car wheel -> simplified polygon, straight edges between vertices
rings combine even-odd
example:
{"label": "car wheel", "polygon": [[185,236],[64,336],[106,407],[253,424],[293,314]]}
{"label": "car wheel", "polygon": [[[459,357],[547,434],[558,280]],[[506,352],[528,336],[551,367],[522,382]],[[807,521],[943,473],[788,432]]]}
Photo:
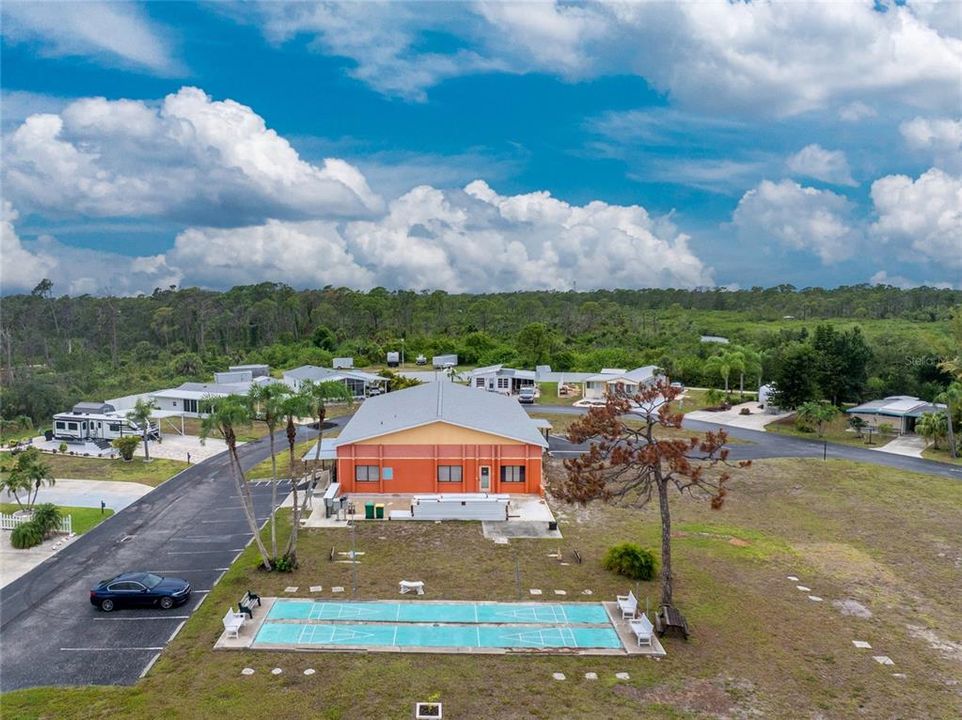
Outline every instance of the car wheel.
{"label": "car wheel", "polygon": [[114,610],[115,605],[113,600],[109,599],[103,599],[100,603],[100,607],[102,611],[106,612],[110,612]]}
{"label": "car wheel", "polygon": [[168,596],[165,596],[160,599],[159,604],[162,609],[167,610],[172,608],[174,604],[174,599]]}

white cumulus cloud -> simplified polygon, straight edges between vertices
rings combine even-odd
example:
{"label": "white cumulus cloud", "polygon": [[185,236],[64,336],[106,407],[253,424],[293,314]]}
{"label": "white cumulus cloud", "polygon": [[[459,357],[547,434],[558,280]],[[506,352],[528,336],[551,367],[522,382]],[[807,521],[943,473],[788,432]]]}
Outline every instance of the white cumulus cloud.
{"label": "white cumulus cloud", "polygon": [[949,268],[962,269],[962,177],[951,175],[937,168],[932,168],[915,180],[905,175],[886,176],[872,183],[871,193],[878,219],[871,227],[872,233],[877,237],[902,249],[902,256],[913,261],[928,260]]}
{"label": "white cumulus cloud", "polygon": [[230,226],[264,221],[267,217],[300,218],[327,216],[362,216],[381,209],[382,200],[370,190],[361,172],[343,160],[329,159],[318,165],[308,163],[252,109],[231,100],[215,101],[197,88],[186,87],[155,105],[140,101],[87,98],[70,103],[59,113],[34,114],[7,137],[4,162],[5,193],[20,209],[97,216],[158,216],[190,223]]}
{"label": "white cumulus cloud", "polygon": [[946,170],[962,173],[962,119],[917,117],[900,124],[899,129],[907,145],[914,150],[929,153],[937,165]]}
{"label": "white cumulus cloud", "polygon": [[853,180],[845,153],[837,150],[833,151],[827,150],[817,144],[811,144],[788,158],[787,163],[788,169],[795,175],[813,178],[824,182],[839,185],[854,186],[858,184]]}
{"label": "white cumulus cloud", "polygon": [[733,223],[742,239],[763,247],[774,241],[787,248],[815,252],[825,265],[850,259],[856,252],[862,232],[852,217],[852,205],[846,198],[830,191],[803,186],[789,179],[777,183],[765,179],[755,188],[744,194],[733,214]]}
{"label": "white cumulus cloud", "polygon": [[150,20],[143,8],[132,3],[110,2],[33,2],[13,1],[2,4],[3,36],[8,42],[27,42],[37,44],[42,54],[53,57],[72,56],[89,57],[109,64],[142,68],[157,74],[168,76],[183,73],[179,62],[174,58],[168,33],[156,23]]}

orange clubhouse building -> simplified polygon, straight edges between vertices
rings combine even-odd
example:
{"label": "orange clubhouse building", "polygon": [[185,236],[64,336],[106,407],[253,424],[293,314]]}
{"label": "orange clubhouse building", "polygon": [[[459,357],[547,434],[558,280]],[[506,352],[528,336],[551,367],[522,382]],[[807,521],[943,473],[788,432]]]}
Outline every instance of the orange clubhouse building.
{"label": "orange clubhouse building", "polygon": [[380,493],[403,494],[430,493],[495,493],[542,494],[542,459],[547,443],[536,424],[514,398],[469,388],[441,380],[367,399],[334,442],[337,478],[342,493]]}

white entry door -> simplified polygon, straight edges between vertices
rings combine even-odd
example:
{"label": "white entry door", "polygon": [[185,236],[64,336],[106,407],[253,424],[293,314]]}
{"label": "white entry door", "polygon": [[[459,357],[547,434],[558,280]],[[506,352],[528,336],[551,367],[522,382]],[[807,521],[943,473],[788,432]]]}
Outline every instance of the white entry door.
{"label": "white entry door", "polygon": [[491,486],[491,470],[490,466],[481,466],[479,469],[479,492],[490,492]]}

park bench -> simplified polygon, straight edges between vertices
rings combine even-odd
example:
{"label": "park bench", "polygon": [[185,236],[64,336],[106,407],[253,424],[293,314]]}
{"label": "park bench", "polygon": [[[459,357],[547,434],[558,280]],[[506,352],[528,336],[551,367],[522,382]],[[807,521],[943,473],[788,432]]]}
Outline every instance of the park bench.
{"label": "park bench", "polygon": [[245,615],[250,619],[253,619],[253,609],[255,605],[260,606],[261,602],[260,596],[248,590],[239,602],[238,607],[239,612]]}
{"label": "park bench", "polygon": [[226,614],[223,619],[223,625],[228,638],[238,638],[240,630],[245,620],[245,616],[243,612],[235,612],[229,607]]}
{"label": "park bench", "polygon": [[409,592],[414,592],[418,595],[424,595],[424,581],[411,581],[401,580],[399,583],[400,594],[405,594]]}
{"label": "park bench", "polygon": [[635,636],[639,646],[652,646],[652,634],[654,630],[653,626],[651,622],[643,612],[639,619],[635,620],[630,620],[629,624],[632,632]]}
{"label": "park bench", "polygon": [[686,621],[680,611],[676,608],[672,606],[662,605],[655,618],[656,630],[659,636],[663,636],[668,630],[676,630],[682,633],[686,641],[689,636],[689,629]]}
{"label": "park bench", "polygon": [[636,598],[631,590],[627,596],[617,596],[617,603],[623,619],[628,618],[636,618],[638,604]]}

